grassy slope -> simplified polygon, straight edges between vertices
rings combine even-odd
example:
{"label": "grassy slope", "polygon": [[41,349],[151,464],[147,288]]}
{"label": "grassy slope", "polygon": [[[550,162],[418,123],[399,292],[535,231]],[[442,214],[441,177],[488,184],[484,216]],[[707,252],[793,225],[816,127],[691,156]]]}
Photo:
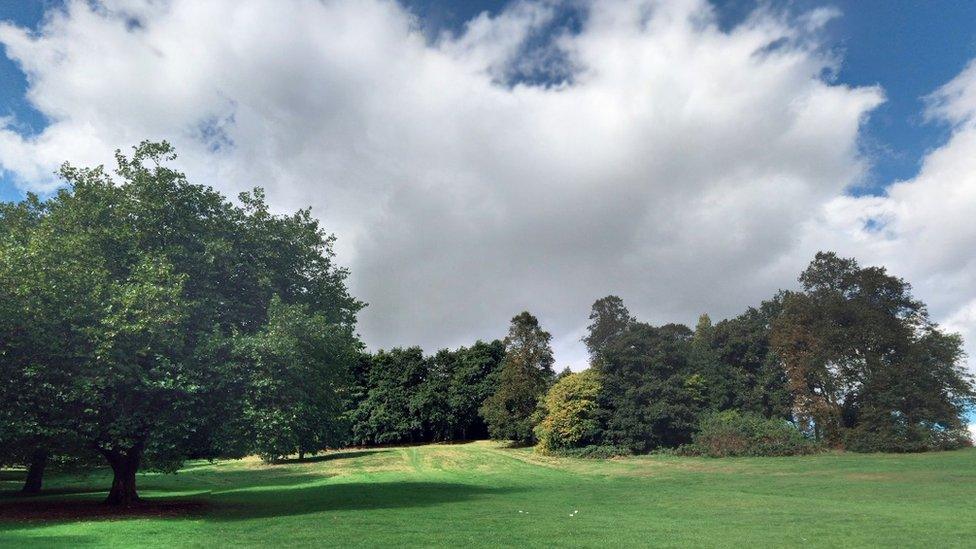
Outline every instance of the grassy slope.
{"label": "grassy slope", "polygon": [[[211,505],[201,516],[48,522],[0,520],[0,545],[63,544],[186,546],[307,544],[353,546],[401,545],[640,546],[963,546],[976,546],[976,450],[918,455],[826,455],[794,458],[713,460],[654,456],[607,461],[540,458],[527,450],[506,449],[490,442],[441,445],[334,453],[314,462],[267,466],[253,460],[192,464],[178,475],[145,475],[140,478],[142,496],[208,500]],[[49,478],[48,486],[78,492],[64,498],[102,497],[83,488],[107,486],[108,478],[102,474],[86,477]],[[0,486],[5,491],[18,487],[9,473]]]}

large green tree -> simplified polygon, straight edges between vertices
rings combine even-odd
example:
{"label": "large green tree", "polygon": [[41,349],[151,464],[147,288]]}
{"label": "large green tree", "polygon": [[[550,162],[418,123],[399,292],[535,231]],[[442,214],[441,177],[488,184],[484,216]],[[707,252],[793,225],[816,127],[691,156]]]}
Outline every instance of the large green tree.
{"label": "large green tree", "polygon": [[301,458],[306,454],[337,446],[344,441],[346,428],[342,415],[348,398],[350,374],[360,346],[349,325],[330,323],[322,314],[311,314],[307,305],[286,305],[276,296],[270,304],[267,323],[258,333],[240,338],[237,342],[237,355],[249,377],[244,402],[244,426],[254,439],[252,449],[269,462],[294,454]]}
{"label": "large green tree", "polygon": [[481,413],[493,439],[510,440],[524,444],[530,443],[534,438],[534,415],[539,399],[545,392],[554,376],[553,365],[554,360],[550,345],[551,335],[541,328],[536,317],[525,311],[513,317],[508,334],[504,341],[506,353],[500,370],[497,390],[482,404]]}
{"label": "large green tree", "polygon": [[[23,202],[0,204],[0,349],[0,454],[0,464],[26,465],[28,471],[23,493],[36,493],[40,491],[46,466],[52,458],[63,458],[65,454],[87,456],[85,444],[58,419],[65,412],[60,387],[70,381],[71,372],[78,362],[77,353],[93,347],[79,328],[89,322],[95,311],[89,308],[89,292],[98,282],[98,265],[85,257],[84,240],[74,235],[63,235],[68,245],[61,246],[49,239],[37,239],[37,232],[52,230],[49,226],[41,227],[49,206],[30,193]],[[58,257],[57,265],[44,260]]]}
{"label": "large green tree", "polygon": [[690,357],[693,332],[684,325],[669,324],[659,327],[637,322],[623,333],[609,341],[598,365],[602,384],[599,399],[606,442],[638,452],[644,452],[660,447],[672,447],[689,442],[706,401],[704,378],[692,368]]}
{"label": "large green tree", "polygon": [[783,363],[794,399],[795,414],[805,427],[830,444],[841,445],[852,432],[876,437],[880,442],[871,449],[925,449],[931,439],[943,437],[947,432],[962,432],[962,411],[974,401],[972,380],[963,369],[960,337],[942,332],[930,319],[925,305],[911,295],[910,284],[878,267],[861,268],[856,261],[821,251],[799,278],[804,290],[787,295],[773,331],[774,350]]}
{"label": "large green tree", "polygon": [[209,187],[191,184],[183,174],[167,166],[176,157],[169,144],[145,142],[129,158],[119,152],[114,177],[101,168],[62,167],[66,187],[44,203],[42,215],[21,244],[5,250],[4,276],[14,281],[17,295],[36,321],[22,329],[32,332],[24,340],[33,342],[12,350],[18,383],[36,373],[59,398],[55,408],[27,381],[9,391],[22,391],[24,407],[47,411],[41,425],[48,432],[69,432],[105,458],[115,473],[109,503],[130,504],[138,499],[134,474],[142,467],[173,471],[187,455],[205,457],[232,446],[243,452],[246,432],[227,429],[243,412],[243,398],[252,377],[230,358],[232,339],[262,330],[274,294],[285,304],[301,304],[330,323],[350,327],[361,304],[348,295],[344,283],[346,272],[334,266],[330,238],[305,209],[289,216],[271,215],[260,191],[242,195],[240,205],[233,205]]}
{"label": "large green tree", "polygon": [[0,335],[0,378],[4,379],[0,387],[0,402],[5,403],[0,409],[0,465],[27,465],[28,475],[22,491],[26,493],[37,493],[41,489],[43,474],[49,458],[49,446],[55,441],[39,427],[41,422],[35,417],[37,410],[32,407],[24,394],[28,389],[28,380],[18,378],[24,373],[19,362],[25,358],[17,351],[34,343],[24,340],[35,332],[24,325],[31,321],[21,295],[18,295],[19,281],[11,267],[13,258],[20,253],[42,213],[41,203],[32,193],[21,203],[0,203]]}

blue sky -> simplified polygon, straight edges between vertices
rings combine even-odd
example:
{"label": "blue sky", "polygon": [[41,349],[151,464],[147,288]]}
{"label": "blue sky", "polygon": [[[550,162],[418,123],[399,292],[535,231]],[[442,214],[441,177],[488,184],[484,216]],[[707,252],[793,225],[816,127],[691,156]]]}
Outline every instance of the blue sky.
{"label": "blue sky", "polygon": [[[885,104],[873,111],[863,131],[861,145],[873,160],[872,170],[863,188],[854,190],[854,194],[877,193],[893,181],[909,179],[917,173],[922,155],[944,143],[950,132],[945,124],[926,121],[923,116],[924,97],[957,74],[976,53],[976,2],[960,1],[933,2],[908,0],[799,0],[787,3],[792,9],[803,10],[821,6],[834,6],[843,13],[827,27],[828,43],[844,60],[836,81],[856,86],[877,84],[883,87],[887,99]],[[508,2],[494,0],[409,0],[405,3],[417,14],[431,33],[446,29],[458,30],[465,22],[483,12],[496,13]],[[0,114],[16,117],[18,131],[28,135],[42,131],[46,124],[45,118],[32,107],[24,95],[27,85],[23,73],[4,55],[0,60]],[[0,19],[11,21],[21,26],[36,27],[47,9],[59,5],[59,0],[0,0]],[[715,4],[725,25],[734,25],[755,8],[757,0],[720,0]],[[23,195],[0,173],[0,199],[11,200]]]}

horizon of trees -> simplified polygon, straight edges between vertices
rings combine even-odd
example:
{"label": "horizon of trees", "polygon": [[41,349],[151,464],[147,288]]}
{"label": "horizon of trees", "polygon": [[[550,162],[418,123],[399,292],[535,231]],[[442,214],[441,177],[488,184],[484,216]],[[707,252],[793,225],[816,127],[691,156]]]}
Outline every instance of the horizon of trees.
{"label": "horizon of trees", "polygon": [[[917,451],[958,447],[972,444],[963,417],[976,401],[973,377],[964,369],[961,337],[941,331],[928,315],[925,305],[912,296],[910,284],[878,267],[861,268],[855,260],[820,251],[799,278],[801,290],[781,292],[759,306],[715,325],[703,314],[694,330],[679,324],[651,326],[632,317],[620,298],[611,295],[594,302],[587,343],[595,376],[587,381],[599,384],[595,408],[584,415],[588,445],[610,446],[634,453],[689,445],[705,420],[727,410],[749,414],[740,425],[755,425],[750,416],[777,422],[788,422],[809,438],[830,447],[861,451]],[[579,395],[572,395],[558,414],[585,404]],[[600,427],[594,431],[590,416]]]}
{"label": "horizon of trees", "polygon": [[142,142],[129,157],[118,152],[115,172],[64,165],[59,174],[68,185],[50,198],[0,204],[0,424],[0,465],[23,465],[27,470],[24,492],[39,491],[47,464],[85,468],[108,464],[115,474],[106,502],[126,506],[137,502],[136,473],[141,470],[175,471],[186,459],[259,455],[268,462],[342,446],[454,441],[489,437],[525,445],[539,441],[541,451],[643,452],[689,446],[704,422],[715,427],[717,413],[744,414],[742,424],[777,423],[767,432],[782,432],[783,424],[817,443],[860,451],[916,451],[969,444],[961,414],[976,402],[973,380],[963,369],[962,339],[939,329],[906,282],[877,267],[861,268],[856,261],[821,251],[800,276],[801,290],[780,292],[758,306],[716,324],[703,314],[694,328],[675,323],[652,327],[630,314],[620,297],[609,295],[594,302],[585,338],[591,368],[584,373],[554,373],[551,336],[527,310],[513,317],[506,338],[426,355],[419,346],[367,352],[355,331],[357,313],[364,305],[347,292],[347,271],[334,264],[333,237],[322,230],[307,208],[290,215],[272,215],[260,189],[239,195],[237,203],[167,167],[176,155],[167,143]]}

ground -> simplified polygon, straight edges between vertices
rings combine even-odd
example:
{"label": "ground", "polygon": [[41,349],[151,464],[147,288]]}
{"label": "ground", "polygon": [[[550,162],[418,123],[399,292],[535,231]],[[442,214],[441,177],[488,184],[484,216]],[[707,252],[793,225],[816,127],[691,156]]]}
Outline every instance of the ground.
{"label": "ground", "polygon": [[0,539],[1,546],[304,546],[515,546],[526,547],[689,546],[732,547],[755,546],[884,546],[973,547],[976,543],[976,450],[910,455],[829,454],[791,458],[708,459],[650,456],[605,461],[539,457],[529,449],[511,449],[490,441],[460,444],[340,451],[301,461],[266,466],[255,459],[191,463],[176,475],[148,474],[139,476],[141,495],[154,503],[123,516],[108,515],[98,503],[110,481],[105,471],[85,476],[51,475],[46,486],[54,494],[36,499],[12,497],[23,473],[8,471],[0,478]]}

